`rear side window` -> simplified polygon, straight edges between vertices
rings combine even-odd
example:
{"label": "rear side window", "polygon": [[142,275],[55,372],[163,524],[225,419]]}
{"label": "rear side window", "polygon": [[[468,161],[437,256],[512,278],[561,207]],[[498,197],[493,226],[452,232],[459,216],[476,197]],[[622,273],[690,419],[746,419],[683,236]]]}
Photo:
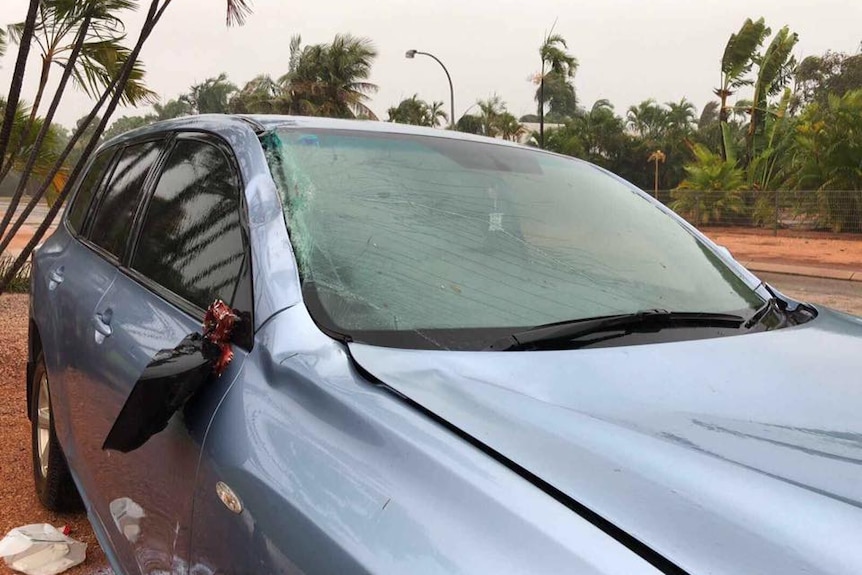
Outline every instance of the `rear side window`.
{"label": "rear side window", "polygon": [[113,155],[114,150],[100,152],[92,162],[87,172],[83,178],[73,202],[68,210],[67,221],[71,229],[77,233],[81,233],[85,217],[93,196],[98,188],[102,180],[110,160]]}
{"label": "rear side window", "polygon": [[132,264],[133,269],[204,310],[216,297],[232,304],[245,253],[240,223],[240,190],[239,179],[231,161],[219,147],[199,140],[180,139],[171,152],[147,209]]}
{"label": "rear side window", "polygon": [[156,141],[127,146],[121,153],[108,185],[98,207],[90,232],[90,240],[110,253],[121,258],[132,226],[132,222],[147,175],[159,153],[159,145]]}

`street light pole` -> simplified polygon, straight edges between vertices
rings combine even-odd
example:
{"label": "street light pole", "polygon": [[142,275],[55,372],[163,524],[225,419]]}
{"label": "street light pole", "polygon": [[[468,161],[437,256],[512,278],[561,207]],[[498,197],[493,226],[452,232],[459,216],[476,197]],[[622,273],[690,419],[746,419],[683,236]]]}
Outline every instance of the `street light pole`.
{"label": "street light pole", "polygon": [[448,79],[450,90],[450,128],[454,130],[455,126],[454,91],[452,80],[450,75],[447,69],[440,59],[430,53],[412,49],[405,52],[405,57],[412,60],[417,54],[430,57],[436,61],[443,69]]}

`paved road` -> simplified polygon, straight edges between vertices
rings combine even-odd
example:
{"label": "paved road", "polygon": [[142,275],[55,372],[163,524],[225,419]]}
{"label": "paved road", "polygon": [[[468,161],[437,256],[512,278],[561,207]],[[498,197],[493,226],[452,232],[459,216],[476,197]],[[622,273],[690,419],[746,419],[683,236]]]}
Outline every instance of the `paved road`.
{"label": "paved road", "polygon": [[[43,221],[48,211],[48,207],[44,202],[40,202],[34,209],[28,217],[26,223],[36,226]],[[5,214],[9,204],[9,198],[0,198],[0,218]],[[19,214],[30,198],[25,196],[21,201],[16,211],[16,215]]]}
{"label": "paved road", "polygon": [[857,315],[862,317],[862,282],[854,282],[842,280],[834,280],[790,275],[767,273],[757,273],[756,275],[761,279],[768,282],[789,296],[813,303],[817,303]]}

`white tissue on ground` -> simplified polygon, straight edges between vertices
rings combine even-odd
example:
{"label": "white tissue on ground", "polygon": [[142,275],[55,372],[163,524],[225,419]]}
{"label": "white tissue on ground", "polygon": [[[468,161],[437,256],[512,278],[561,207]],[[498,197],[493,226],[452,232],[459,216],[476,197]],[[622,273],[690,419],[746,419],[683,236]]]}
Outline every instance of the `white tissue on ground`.
{"label": "white tissue on ground", "polygon": [[66,536],[59,530],[49,524],[32,524],[12,529],[0,542],[0,555],[9,568],[27,575],[56,575],[83,562],[86,555],[86,544]]}

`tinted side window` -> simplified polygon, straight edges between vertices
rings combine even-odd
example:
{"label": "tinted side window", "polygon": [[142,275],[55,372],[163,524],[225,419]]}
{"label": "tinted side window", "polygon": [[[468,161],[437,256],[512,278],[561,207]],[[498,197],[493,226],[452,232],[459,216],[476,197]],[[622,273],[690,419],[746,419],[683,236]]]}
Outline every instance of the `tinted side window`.
{"label": "tinted side window", "polygon": [[134,269],[178,295],[204,309],[217,297],[232,304],[234,291],[241,269],[244,254],[243,239],[240,223],[240,189],[238,177],[230,161],[218,147],[197,140],[179,140],[170,154],[148,207],[132,264]]}
{"label": "tinted side window", "polygon": [[147,174],[159,155],[159,144],[155,142],[148,142],[127,147],[122,151],[109,183],[100,202],[90,233],[90,240],[115,256],[121,257],[132,226],[132,222]]}
{"label": "tinted side window", "polygon": [[74,232],[79,233],[82,231],[83,223],[93,196],[101,182],[110,160],[115,150],[110,150],[102,152],[96,156],[82,180],[73,202],[68,210],[67,221],[70,227]]}

